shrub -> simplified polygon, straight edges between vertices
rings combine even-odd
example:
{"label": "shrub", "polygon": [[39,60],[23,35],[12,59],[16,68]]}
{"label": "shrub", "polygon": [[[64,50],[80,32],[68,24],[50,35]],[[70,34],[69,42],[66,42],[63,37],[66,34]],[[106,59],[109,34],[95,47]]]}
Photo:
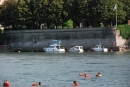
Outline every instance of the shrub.
{"label": "shrub", "polygon": [[120,35],[125,39],[129,39],[130,37],[130,25],[126,24],[124,25],[118,25],[117,28],[118,29],[120,30]]}

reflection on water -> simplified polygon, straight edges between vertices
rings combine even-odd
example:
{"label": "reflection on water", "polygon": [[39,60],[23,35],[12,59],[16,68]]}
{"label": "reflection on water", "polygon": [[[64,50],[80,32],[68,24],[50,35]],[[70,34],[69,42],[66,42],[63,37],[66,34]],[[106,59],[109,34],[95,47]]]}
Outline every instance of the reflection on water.
{"label": "reflection on water", "polygon": [[[75,80],[79,83],[79,87],[130,87],[130,52],[109,52],[105,53],[101,52],[94,52],[74,53],[70,52],[62,53],[55,53],[35,52],[23,52],[19,53],[12,52],[8,53],[0,53],[0,83],[1,87],[3,82],[7,79],[11,82],[11,87],[31,87],[31,84],[35,82],[38,83],[38,82],[42,82],[43,86],[41,87],[64,87],[62,86],[68,87],[72,87],[73,81]],[[85,72],[89,73],[92,77],[89,79],[87,79],[83,76],[79,76],[79,73],[85,73]],[[100,77],[96,77],[97,72],[102,72],[100,73],[104,76]]]}

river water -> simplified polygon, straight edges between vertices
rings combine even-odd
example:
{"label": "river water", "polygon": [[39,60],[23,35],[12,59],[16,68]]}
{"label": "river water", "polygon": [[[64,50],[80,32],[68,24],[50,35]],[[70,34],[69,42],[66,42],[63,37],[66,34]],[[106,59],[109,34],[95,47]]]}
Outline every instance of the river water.
{"label": "river water", "polygon": [[[74,80],[75,80],[79,83],[79,87],[130,87],[130,52],[94,52],[74,53],[70,52],[62,53],[55,53],[35,52],[20,52],[22,53],[14,52],[8,52],[4,53],[0,53],[0,87],[2,87],[2,85],[5,80],[9,80],[10,84],[11,82],[11,87],[31,87],[32,83],[36,82],[36,83],[40,82],[42,83],[42,87],[73,87],[72,85]],[[79,73],[85,73],[85,72],[90,74],[92,78],[86,78],[83,76],[79,76]],[[101,77],[97,77],[95,76],[99,71],[103,76]]]}

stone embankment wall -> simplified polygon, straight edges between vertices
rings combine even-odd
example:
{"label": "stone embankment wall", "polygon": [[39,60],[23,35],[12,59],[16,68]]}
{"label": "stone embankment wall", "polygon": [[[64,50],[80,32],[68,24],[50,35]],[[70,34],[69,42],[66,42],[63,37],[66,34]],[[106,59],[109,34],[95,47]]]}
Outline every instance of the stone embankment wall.
{"label": "stone embankment wall", "polygon": [[120,33],[120,31],[116,29],[108,28],[89,28],[83,29],[80,28],[76,29],[62,29],[48,30],[50,29],[42,30],[25,30],[9,31],[5,31],[6,37],[6,43],[12,48],[22,48],[20,49],[29,48],[41,48],[49,46],[51,44],[52,40],[61,40],[61,45],[65,46],[67,48],[71,46],[80,45],[84,47],[84,49],[85,49],[89,47],[93,47],[97,44],[101,44],[100,43],[105,47],[111,47],[124,45],[124,44],[126,40],[121,38]]}

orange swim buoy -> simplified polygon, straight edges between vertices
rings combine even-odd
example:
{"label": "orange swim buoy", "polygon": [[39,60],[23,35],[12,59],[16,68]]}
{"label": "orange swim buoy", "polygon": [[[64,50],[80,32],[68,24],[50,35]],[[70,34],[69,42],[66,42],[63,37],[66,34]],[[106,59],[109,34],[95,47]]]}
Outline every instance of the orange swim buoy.
{"label": "orange swim buoy", "polygon": [[77,86],[76,87],[80,85],[75,81],[73,81],[73,86]]}
{"label": "orange swim buoy", "polygon": [[77,83],[72,86],[79,86],[79,84]]}
{"label": "orange swim buoy", "polygon": [[32,86],[37,86],[36,83],[33,83]]}
{"label": "orange swim buoy", "polygon": [[10,85],[10,83],[4,83],[3,87],[4,86],[5,86],[9,87]]}

